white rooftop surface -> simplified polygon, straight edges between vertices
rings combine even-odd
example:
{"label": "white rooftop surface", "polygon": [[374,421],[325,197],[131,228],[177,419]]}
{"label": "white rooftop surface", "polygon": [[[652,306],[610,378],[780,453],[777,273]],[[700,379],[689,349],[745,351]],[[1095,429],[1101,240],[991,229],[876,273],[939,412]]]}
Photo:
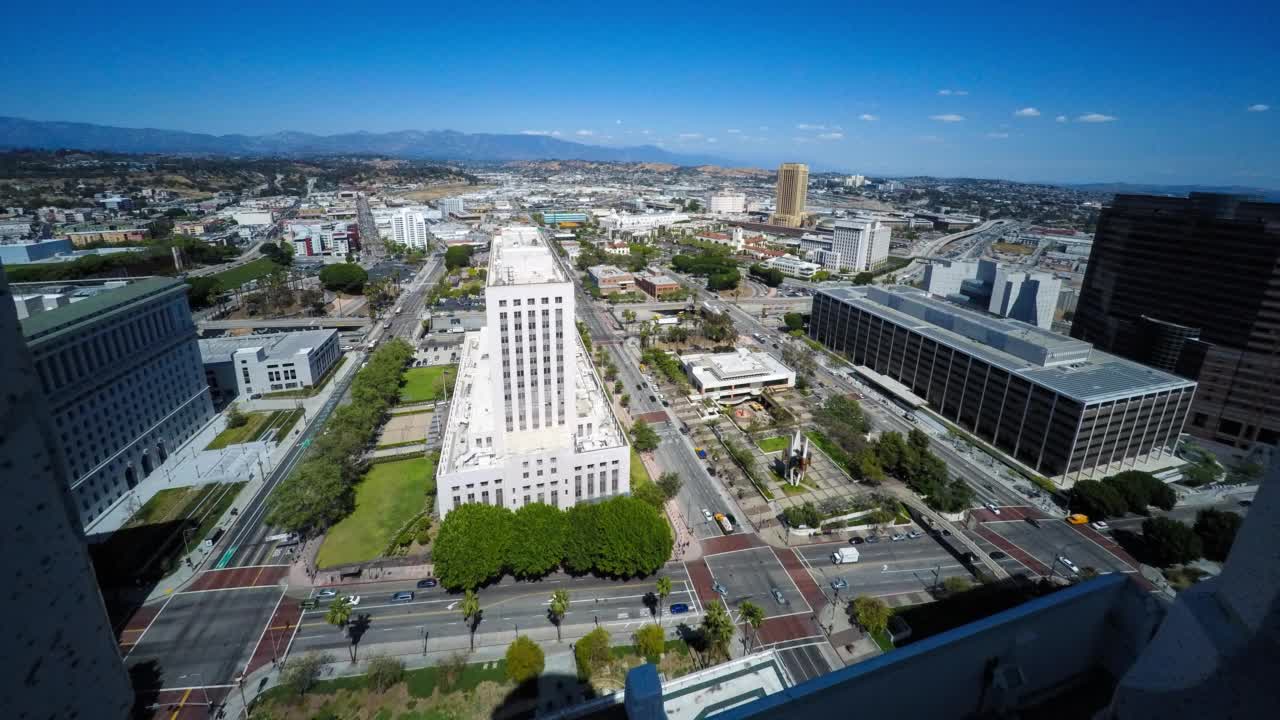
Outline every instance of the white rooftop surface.
{"label": "white rooftop surface", "polygon": [[728,353],[686,355],[681,358],[704,387],[710,384],[734,383],[740,381],[788,374],[792,371],[768,353],[739,348],[737,351]]}
{"label": "white rooftop surface", "polygon": [[520,226],[505,228],[493,238],[490,249],[491,257],[488,278],[490,285],[521,285],[570,282],[553,256],[537,228]]}
{"label": "white rooftop surface", "polygon": [[199,339],[199,348],[204,362],[229,360],[232,354],[239,350],[262,347],[269,358],[284,358],[304,354],[324,343],[330,336],[336,334],[336,330],[326,329],[294,332],[284,332],[256,335]]}
{"label": "white rooftop surface", "polygon": [[[483,447],[477,447],[476,439],[495,437],[500,430],[496,425],[492,391],[491,358],[487,349],[491,343],[491,328],[465,333],[454,397],[442,445],[441,472],[455,472],[501,464],[503,460],[486,441]],[[603,389],[580,339],[574,332],[574,365],[577,371],[575,406],[577,418],[568,428],[555,426],[506,432],[502,429],[507,455],[523,455],[552,449],[573,447],[579,453],[623,445],[623,436]],[[590,424],[592,431],[579,436],[576,432],[578,423]]]}

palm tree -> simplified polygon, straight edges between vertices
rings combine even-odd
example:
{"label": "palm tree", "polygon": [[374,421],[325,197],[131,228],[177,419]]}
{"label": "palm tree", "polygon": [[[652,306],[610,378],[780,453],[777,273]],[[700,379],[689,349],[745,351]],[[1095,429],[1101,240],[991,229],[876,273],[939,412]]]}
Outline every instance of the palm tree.
{"label": "palm tree", "polygon": [[701,624],[701,629],[709,645],[721,656],[727,656],[729,644],[735,630],[735,626],[726,607],[721,600],[711,602],[706,607],[706,611]]}
{"label": "palm tree", "polygon": [[340,628],[345,626],[349,620],[352,612],[352,607],[349,600],[344,597],[336,598],[329,605],[326,615],[326,622]]}
{"label": "palm tree", "polygon": [[570,602],[570,597],[568,592],[562,589],[554,590],[550,603],[549,612],[551,619],[557,630],[557,641],[561,643],[561,623],[569,608]]}
{"label": "palm tree", "polygon": [[470,649],[474,653],[474,636],[480,620],[481,614],[481,610],[478,596],[473,590],[467,589],[459,609],[468,625],[470,633]]}
{"label": "palm tree", "polygon": [[661,624],[662,616],[662,609],[666,599],[671,593],[671,581],[669,577],[659,577],[656,582],[656,588],[659,601],[659,624]]}
{"label": "palm tree", "polygon": [[[740,616],[752,629],[757,645],[759,641],[758,632],[765,618],[763,609],[758,605],[749,601],[743,601],[739,605]],[[748,645],[748,651],[752,647]]]}

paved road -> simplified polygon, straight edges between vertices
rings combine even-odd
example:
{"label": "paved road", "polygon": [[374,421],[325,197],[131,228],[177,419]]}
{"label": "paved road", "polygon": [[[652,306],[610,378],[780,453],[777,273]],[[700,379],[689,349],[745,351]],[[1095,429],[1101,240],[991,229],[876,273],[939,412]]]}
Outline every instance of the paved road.
{"label": "paved road", "polygon": [[970,573],[954,554],[928,534],[918,538],[901,541],[857,545],[861,559],[856,563],[834,564],[830,556],[840,547],[850,547],[846,542],[802,546],[795,549],[808,566],[820,588],[829,595],[833,594],[832,582],[838,578],[845,580],[849,588],[841,590],[841,596],[846,598],[864,594],[879,596],[926,590],[935,582],[935,569],[938,581],[950,577],[970,577]]}
{"label": "paved road", "polygon": [[[714,581],[724,588],[723,596],[730,607],[736,608],[738,603],[748,600],[758,605],[764,610],[766,618],[802,613],[812,613],[814,609],[807,602],[771,547],[766,546],[708,556],[704,559]],[[775,590],[780,594],[780,598],[774,595]]]}
{"label": "paved road", "polygon": [[[554,638],[554,627],[548,615],[551,592],[562,588],[570,593],[570,608],[561,625],[565,637],[581,636],[598,624],[625,638],[642,624],[654,621],[654,611],[644,597],[654,591],[657,576],[671,577],[673,589],[665,604],[686,603],[694,612],[672,616],[664,607],[664,625],[673,626],[682,622],[698,623],[697,602],[683,566],[673,562],[653,577],[628,580],[609,580],[590,576],[572,577],[559,572],[535,582],[519,582],[509,578],[479,591],[483,619],[477,629],[477,644],[506,644],[516,632],[537,632]],[[425,628],[429,651],[441,643],[450,648],[468,635],[468,628],[458,608],[462,596],[439,588],[419,589],[411,582],[386,582],[343,587],[339,595],[356,594],[362,597],[356,613],[370,615],[370,625],[361,645],[420,640]],[[324,621],[328,600],[323,601],[320,608],[306,612],[292,648],[293,653],[324,649],[333,650],[347,647],[348,637]],[[415,592],[413,601],[396,603],[389,599],[398,591]]]}
{"label": "paved road", "polygon": [[1059,576],[1071,577],[1073,573],[1056,560],[1060,556],[1066,557],[1080,568],[1092,567],[1099,572],[1135,572],[1136,568],[1131,566],[1107,548],[1090,538],[1091,531],[1083,532],[1059,520],[1041,521],[1039,528],[1020,520],[987,521],[983,527],[995,532]]}

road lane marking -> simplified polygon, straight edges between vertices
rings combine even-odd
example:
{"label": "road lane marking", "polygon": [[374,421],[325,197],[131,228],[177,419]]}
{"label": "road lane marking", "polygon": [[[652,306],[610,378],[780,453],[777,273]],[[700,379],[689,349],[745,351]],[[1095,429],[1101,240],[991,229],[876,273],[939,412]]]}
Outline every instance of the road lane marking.
{"label": "road lane marking", "polygon": [[272,620],[276,615],[287,591],[282,591],[272,612],[264,626],[263,630],[250,653],[250,657],[246,663],[245,668],[242,672],[242,676],[248,675],[249,667],[257,653],[259,647],[264,639]]}
{"label": "road lane marking", "polygon": [[158,612],[151,619],[141,633],[132,643],[128,651],[125,655],[126,660],[131,653],[142,641],[146,634],[168,605],[172,600],[175,595],[170,595],[165,601]]}
{"label": "road lane marking", "polygon": [[187,688],[184,693],[177,707],[170,716],[170,720],[176,720],[192,692],[192,688]]}

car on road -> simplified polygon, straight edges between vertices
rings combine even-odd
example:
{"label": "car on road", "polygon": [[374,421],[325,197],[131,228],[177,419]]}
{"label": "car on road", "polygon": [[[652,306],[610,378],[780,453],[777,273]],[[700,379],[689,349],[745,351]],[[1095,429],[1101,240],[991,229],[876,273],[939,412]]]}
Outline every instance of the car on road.
{"label": "car on road", "polygon": [[438,586],[438,581],[433,578],[424,578],[426,579],[419,580],[416,585],[419,589],[426,588],[432,588]]}
{"label": "car on road", "polygon": [[391,602],[408,602],[413,600],[415,596],[415,593],[411,591],[401,591],[393,594],[391,598]]}
{"label": "car on road", "polygon": [[316,594],[316,597],[321,598],[330,598],[335,597],[337,593],[336,590],[329,588],[319,590]]}
{"label": "car on road", "polygon": [[657,399],[655,395],[651,394],[649,397],[650,402],[657,402]]}
{"label": "car on road", "polygon": [[831,581],[831,587],[835,590],[848,589],[848,582],[843,578],[837,578]]}
{"label": "car on road", "polygon": [[1096,521],[1089,524],[1094,529],[1101,532],[1109,529],[1109,525],[1104,521]]}
{"label": "car on road", "polygon": [[360,605],[361,597],[358,595],[350,595],[343,598],[350,606],[354,607]]}
{"label": "car on road", "polygon": [[705,508],[701,508],[701,512],[705,520],[708,522],[712,521],[713,517],[709,510]]}
{"label": "car on road", "polygon": [[853,545],[864,544],[864,539],[860,536],[854,536],[849,539],[849,544]]}
{"label": "car on road", "polygon": [[988,502],[984,503],[984,507],[990,511],[994,514],[999,515],[1001,511],[994,503]]}
{"label": "car on road", "polygon": [[644,386],[643,383],[637,383],[635,387],[636,387],[637,390],[642,390]]}
{"label": "car on road", "polygon": [[783,605],[788,604],[786,599],[781,590],[776,587],[772,587],[770,591],[772,595],[775,600],[779,605]]}
{"label": "car on road", "polygon": [[722,596],[727,596],[727,588],[717,582],[713,584],[712,588],[714,592]]}
{"label": "car on road", "polygon": [[1027,515],[1024,519],[1027,523],[1039,529],[1041,526],[1039,522],[1036,518]]}
{"label": "car on road", "polygon": [[920,537],[924,534],[917,530],[913,530],[906,535],[910,539],[915,539]]}
{"label": "car on road", "polygon": [[1001,551],[993,551],[989,553],[989,557],[994,560],[1002,560],[1007,558],[1009,556],[1007,554]]}
{"label": "car on road", "polygon": [[877,544],[880,540],[879,536],[875,535],[868,535],[865,539],[866,544]]}
{"label": "car on road", "polygon": [[1072,572],[1078,574],[1080,571],[1078,566],[1065,556],[1059,555],[1056,560]]}
{"label": "car on road", "polygon": [[1088,516],[1077,513],[1067,516],[1066,520],[1069,524],[1078,525],[1088,524],[1089,520]]}
{"label": "car on road", "polygon": [[685,603],[675,603],[669,606],[669,612],[672,614],[681,614],[689,612],[689,606]]}
{"label": "car on road", "polygon": [[891,536],[891,541],[894,542],[902,541],[907,539],[907,535],[902,533],[898,533]]}

